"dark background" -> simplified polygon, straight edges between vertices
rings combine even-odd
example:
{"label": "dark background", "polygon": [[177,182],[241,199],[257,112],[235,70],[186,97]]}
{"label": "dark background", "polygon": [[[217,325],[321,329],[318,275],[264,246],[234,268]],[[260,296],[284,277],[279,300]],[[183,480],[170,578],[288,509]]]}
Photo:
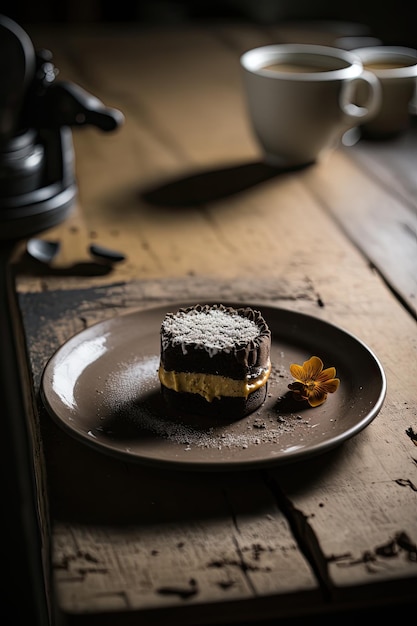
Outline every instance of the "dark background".
{"label": "dark background", "polygon": [[111,23],[122,22],[150,24],[155,23],[180,23],[190,20],[226,20],[243,21],[265,25],[276,25],[290,21],[319,20],[336,20],[366,25],[370,31],[366,34],[379,38],[386,45],[403,45],[417,48],[417,33],[416,22],[412,10],[413,3],[408,0],[397,0],[391,3],[376,2],[375,0],[31,0],[0,0],[0,12],[14,19],[22,25],[33,23],[74,23],[103,22]]}

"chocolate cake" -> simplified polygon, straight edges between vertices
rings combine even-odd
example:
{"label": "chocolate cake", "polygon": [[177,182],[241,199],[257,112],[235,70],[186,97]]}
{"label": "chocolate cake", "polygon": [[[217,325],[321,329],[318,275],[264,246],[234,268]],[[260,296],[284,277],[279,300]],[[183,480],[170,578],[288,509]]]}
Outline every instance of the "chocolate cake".
{"label": "chocolate cake", "polygon": [[270,330],[261,313],[248,307],[234,308],[220,304],[208,305],[198,305],[167,313],[161,325],[160,338],[161,348],[159,374],[162,395],[168,407],[180,412],[232,419],[238,419],[256,410],[266,400],[267,382],[271,368],[270,356],[271,340]]}

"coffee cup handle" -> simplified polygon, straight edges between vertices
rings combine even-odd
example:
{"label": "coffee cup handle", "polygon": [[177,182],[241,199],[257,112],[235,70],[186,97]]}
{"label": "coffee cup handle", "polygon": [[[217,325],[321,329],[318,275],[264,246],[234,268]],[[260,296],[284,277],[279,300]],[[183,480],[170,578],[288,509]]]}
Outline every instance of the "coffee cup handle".
{"label": "coffee cup handle", "polygon": [[[359,77],[345,83],[340,96],[340,106],[346,116],[356,123],[365,121],[374,116],[379,110],[382,100],[382,89],[379,79],[370,71],[364,70]],[[354,102],[357,97],[358,88],[365,83],[365,89],[366,95],[363,102],[359,105]]]}

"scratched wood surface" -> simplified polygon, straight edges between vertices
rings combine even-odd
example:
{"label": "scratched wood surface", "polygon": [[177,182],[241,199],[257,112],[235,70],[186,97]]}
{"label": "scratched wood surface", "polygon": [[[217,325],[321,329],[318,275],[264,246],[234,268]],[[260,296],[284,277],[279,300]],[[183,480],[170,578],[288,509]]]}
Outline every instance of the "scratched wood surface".
{"label": "scratched wood surface", "polygon": [[[416,249],[410,233],[416,232],[415,164],[407,157],[416,155],[416,129],[412,126],[406,135],[377,147],[362,141],[350,148],[342,147],[322,162],[299,172],[277,172],[265,167],[248,125],[240,84],[238,58],[242,50],[285,36],[278,31],[223,26],[152,32],[39,31],[32,36],[51,50],[62,77],[73,80],[125,114],[125,126],[109,136],[90,128],[74,129],[79,198],[71,218],[41,236],[61,242],[61,253],[50,268],[37,264],[21,251],[14,264],[35,389],[48,358],[70,336],[95,322],[140,307],[186,299],[199,301],[205,298],[255,300],[315,315],[360,337],[379,357],[387,376],[388,392],[381,412],[368,428],[333,452],[297,465],[260,472],[208,474],[155,470],[117,461],[86,448],[56,427],[39,406],[51,515],[54,583],[60,611],[73,623],[112,623],[116,611],[118,623],[199,623],[239,621],[411,600],[417,587],[417,451],[410,432],[417,431],[415,288]],[[87,252],[92,241],[126,253],[126,260],[111,267],[98,264]]]}
{"label": "scratched wood surface", "polygon": [[[293,184],[304,183],[341,225],[411,310],[415,313],[417,288],[415,243],[417,200],[415,176],[417,121],[412,117],[409,132],[391,141],[365,142],[338,152],[327,161],[294,176],[273,171],[263,165],[260,150],[253,137],[246,113],[238,56],[250,47],[297,38],[294,30],[278,28],[261,29],[248,26],[197,26],[164,30],[162,36],[151,29],[141,31],[101,27],[94,37],[89,29],[32,32],[34,44],[52,49],[60,78],[72,80],[97,96],[107,105],[119,108],[126,115],[126,124],[114,134],[105,134],[91,127],[73,129],[81,209],[62,225],[43,236],[65,240],[57,265],[90,260],[87,246],[98,239],[103,245],[118,246],[129,255],[127,261],[114,268],[116,280],[207,272],[224,274],[274,272],[278,255],[285,259],[287,252],[276,251],[255,264],[248,257],[243,264],[235,246],[225,247],[224,235],[217,236],[216,227],[232,233],[230,222],[236,223],[234,207],[242,203],[242,194],[259,192],[259,183],[270,181],[279,194],[287,198]],[[336,35],[320,31],[301,31],[297,40],[330,44]],[[241,248],[260,230],[258,215],[247,210],[244,215],[248,227]],[[210,255],[213,250],[224,257],[225,263],[213,263]],[[267,246],[278,245],[268,226]],[[303,197],[298,197],[299,211],[303,210]],[[198,238],[188,236],[197,228],[200,234]],[[285,238],[285,229],[280,228],[280,239]],[[205,231],[208,239],[200,244]],[[208,218],[213,228],[206,229]],[[117,224],[111,217],[118,214]]]}

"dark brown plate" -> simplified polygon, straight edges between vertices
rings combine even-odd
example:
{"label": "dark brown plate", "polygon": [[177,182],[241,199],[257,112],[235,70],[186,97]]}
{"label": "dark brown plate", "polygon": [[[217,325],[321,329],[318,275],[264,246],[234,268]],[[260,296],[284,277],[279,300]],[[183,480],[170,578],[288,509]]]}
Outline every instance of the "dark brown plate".
{"label": "dark brown plate", "polygon": [[[371,423],[381,409],[386,393],[386,378],[381,364],[368,347],[352,334],[314,317],[289,310],[252,303],[225,303],[235,307],[250,306],[261,311],[272,332],[271,358],[273,366],[268,385],[268,398],[259,410],[240,420],[215,421],[197,416],[171,415],[162,401],[157,373],[159,362],[159,333],[162,320],[166,313],[194,303],[188,302],[148,309],[118,316],[94,325],[72,337],[54,354],[45,367],[41,383],[41,397],[52,418],[67,432],[80,441],[98,450],[123,460],[170,468],[208,470],[249,469],[297,461],[332,449],[358,433]],[[341,381],[339,389],[322,405],[313,409],[306,404],[293,401],[288,392],[288,384],[293,380],[289,372],[290,363],[302,363],[313,355],[319,356],[327,367],[334,366]]]}

